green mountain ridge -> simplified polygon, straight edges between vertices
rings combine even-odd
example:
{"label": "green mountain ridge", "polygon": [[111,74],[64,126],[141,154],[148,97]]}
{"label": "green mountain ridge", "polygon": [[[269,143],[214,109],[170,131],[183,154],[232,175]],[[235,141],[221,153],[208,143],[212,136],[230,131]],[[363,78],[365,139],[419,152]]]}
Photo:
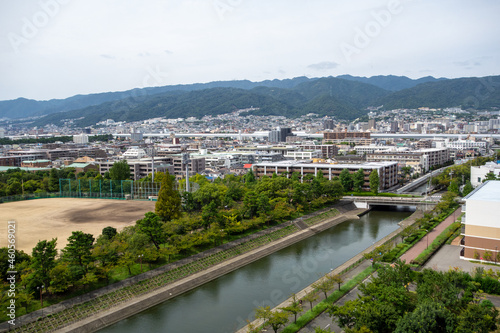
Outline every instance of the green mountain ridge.
{"label": "green mountain ridge", "polygon": [[378,100],[378,105],[384,105],[384,109],[411,108],[427,107],[436,108],[456,107],[481,109],[496,108],[500,107],[500,76],[490,76],[479,78],[462,78],[423,83],[414,87],[395,92]]}
{"label": "green mountain ridge", "polygon": [[249,113],[256,115],[280,115],[290,117],[294,117],[309,113],[333,116],[344,119],[353,119],[367,112],[360,109],[363,103],[368,103],[388,94],[385,90],[367,84],[339,79],[330,77],[304,82],[291,89],[286,89],[274,87],[257,87],[250,90],[235,88],[212,88],[187,92],[174,91],[155,95],[141,97],[140,100],[132,98],[111,102],[76,110],[51,114],[35,121],[32,125],[43,126],[50,123],[59,124],[61,120],[83,118],[76,120],[74,124],[81,127],[89,126],[106,119],[113,119],[117,121],[137,121],[150,118],[161,117],[175,118],[192,116],[200,118],[206,115],[214,115],[231,112],[239,109],[255,107],[260,109]]}
{"label": "green mountain ridge", "polygon": [[[333,77],[310,79],[303,77],[286,80],[277,80],[257,82],[245,81],[224,81],[202,84],[137,89],[124,93],[111,93],[93,97],[95,102],[100,98],[116,98],[127,95],[129,97],[87,106],[73,110],[52,113],[35,120],[32,126],[43,126],[50,123],[61,125],[61,120],[76,119],[75,126],[89,126],[106,119],[113,119],[117,121],[138,121],[150,118],[160,117],[175,118],[192,116],[200,118],[206,115],[217,115],[251,107],[260,108],[248,113],[256,115],[278,115],[293,117],[311,113],[347,120],[353,120],[366,114],[368,106],[382,106],[386,109],[430,107],[437,108],[460,106],[464,108],[486,109],[500,107],[500,75],[480,78],[439,79],[429,78],[418,79],[425,81],[410,88],[392,92],[368,83]],[[395,84],[405,82],[412,79],[401,77],[393,77]],[[69,99],[75,103],[80,98],[85,100],[84,96],[75,96]],[[36,109],[36,101],[22,100]],[[211,87],[214,85],[234,85],[239,87]],[[6,104],[0,101],[0,111]],[[210,87],[203,89],[199,87]]]}

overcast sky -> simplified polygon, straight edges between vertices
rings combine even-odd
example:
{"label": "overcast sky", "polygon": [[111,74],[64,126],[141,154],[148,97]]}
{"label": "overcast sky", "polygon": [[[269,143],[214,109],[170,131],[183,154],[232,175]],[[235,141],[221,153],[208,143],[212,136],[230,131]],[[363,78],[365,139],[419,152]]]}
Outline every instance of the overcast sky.
{"label": "overcast sky", "polygon": [[275,0],[50,0],[29,1],[0,0],[0,101],[22,97],[40,100],[109,91],[119,91],[143,87],[239,79],[258,81],[277,78],[281,79],[299,76],[318,77],[348,74],[359,76],[388,75],[403,75],[413,78],[428,76],[452,78],[500,74],[500,1],[494,0]]}

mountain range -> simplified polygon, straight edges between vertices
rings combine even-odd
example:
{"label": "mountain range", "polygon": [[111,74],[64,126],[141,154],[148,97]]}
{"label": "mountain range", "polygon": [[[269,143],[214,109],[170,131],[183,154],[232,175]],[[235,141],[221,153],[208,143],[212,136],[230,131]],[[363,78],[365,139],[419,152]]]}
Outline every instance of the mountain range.
{"label": "mountain range", "polygon": [[313,113],[351,120],[366,114],[368,106],[381,106],[385,109],[429,107],[434,108],[455,107],[483,109],[500,107],[500,76],[450,79],[426,77],[415,80],[402,76],[376,76],[368,78],[345,75],[337,77],[309,78],[299,77],[291,79],[254,82],[246,80],[228,81],[134,89],[127,91],[74,96],[69,98],[39,101],[22,98],[6,101],[0,101],[0,118],[17,119],[31,117],[38,117],[31,124],[41,126],[52,123],[58,125],[65,119],[75,119],[75,126],[89,126],[106,119],[113,119],[117,121],[134,121],[157,117],[175,118],[192,116],[197,117],[227,113],[239,109],[254,107],[259,108],[249,114],[262,115],[279,115],[294,117],[309,113]]}

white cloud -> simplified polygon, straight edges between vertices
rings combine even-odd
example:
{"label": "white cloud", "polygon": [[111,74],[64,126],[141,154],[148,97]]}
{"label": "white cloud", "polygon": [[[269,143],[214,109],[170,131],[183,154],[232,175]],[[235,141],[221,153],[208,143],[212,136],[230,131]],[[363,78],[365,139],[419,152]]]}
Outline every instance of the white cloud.
{"label": "white cloud", "polygon": [[[41,99],[62,98],[81,93],[124,90],[142,86],[149,68],[159,68],[166,74],[161,84],[173,84],[235,79],[259,80],[289,77],[348,74],[365,76],[390,74],[420,77],[424,73],[447,77],[499,75],[500,61],[499,24],[496,16],[500,9],[500,2],[484,0],[473,2],[465,0],[419,1],[399,0],[402,10],[383,20],[390,0],[358,1],[337,0],[285,1],[244,0],[240,1],[219,0],[231,7],[221,16],[213,1],[196,0],[106,1],[72,1],[60,6],[55,14],[31,36],[20,44],[16,54],[8,37],[10,32],[23,37],[23,24],[44,10],[40,4],[60,0],[43,0],[39,2],[0,2],[0,62],[2,69],[0,80],[0,100],[21,97]],[[340,47],[344,43],[354,45],[357,49],[348,62]],[[355,45],[358,31],[369,34],[367,45]],[[467,61],[468,65],[456,66]]]}

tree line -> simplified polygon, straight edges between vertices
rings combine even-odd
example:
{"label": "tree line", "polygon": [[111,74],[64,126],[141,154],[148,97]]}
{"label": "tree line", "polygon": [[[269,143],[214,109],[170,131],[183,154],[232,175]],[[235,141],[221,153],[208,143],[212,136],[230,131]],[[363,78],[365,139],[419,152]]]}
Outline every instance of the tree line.
{"label": "tree line", "polygon": [[[161,181],[161,188],[154,212],[149,212],[132,226],[127,227],[119,232],[113,227],[104,228],[98,237],[81,231],[74,231],[61,251],[57,250],[57,238],[39,241],[30,254],[16,250],[17,292],[18,303],[26,305],[18,311],[35,311],[40,305],[35,299],[39,299],[40,287],[44,285],[45,297],[53,302],[72,295],[138,274],[141,270],[147,270],[197,253],[248,234],[283,222],[287,220],[336,202],[343,196],[344,190],[340,179],[328,180],[320,172],[315,176],[310,175],[301,180],[298,174],[293,174],[289,177],[275,175],[257,179],[251,170],[245,176],[229,175],[212,183],[199,174],[189,178],[200,186],[195,193],[174,190],[175,177],[166,173],[156,173],[155,179]],[[7,262],[8,248],[0,248],[0,266]],[[6,293],[8,286],[3,283],[0,304],[7,302]],[[0,267],[3,275],[8,270]],[[49,175],[47,182],[51,184]],[[26,176],[21,173],[18,177]]]}

